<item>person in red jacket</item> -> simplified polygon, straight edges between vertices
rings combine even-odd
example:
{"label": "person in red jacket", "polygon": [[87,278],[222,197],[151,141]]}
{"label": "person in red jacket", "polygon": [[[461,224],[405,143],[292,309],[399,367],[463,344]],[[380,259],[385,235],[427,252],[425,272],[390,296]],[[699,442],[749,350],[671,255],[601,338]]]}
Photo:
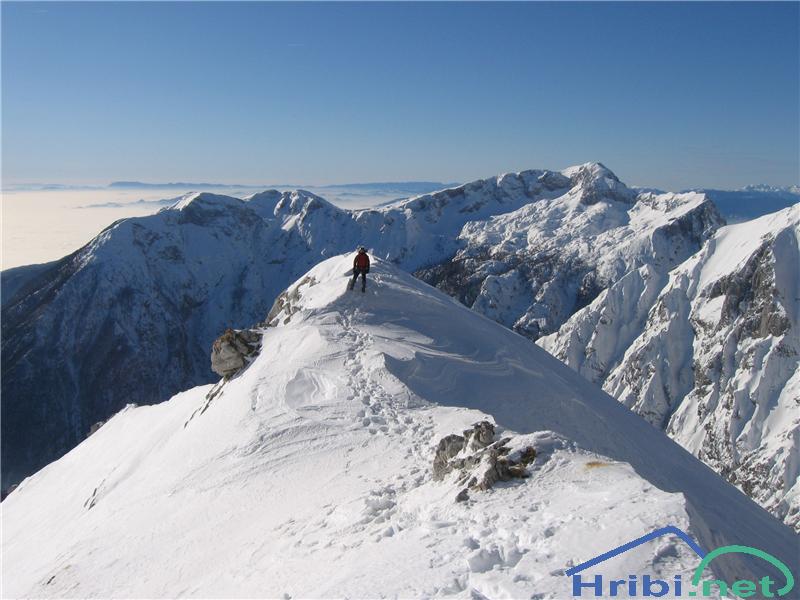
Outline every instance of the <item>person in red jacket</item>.
{"label": "person in red jacket", "polygon": [[360,246],[353,263],[353,278],[350,283],[349,289],[353,291],[358,276],[361,275],[362,285],[361,290],[364,294],[366,286],[366,275],[369,271],[370,267],[370,260],[365,248]]}

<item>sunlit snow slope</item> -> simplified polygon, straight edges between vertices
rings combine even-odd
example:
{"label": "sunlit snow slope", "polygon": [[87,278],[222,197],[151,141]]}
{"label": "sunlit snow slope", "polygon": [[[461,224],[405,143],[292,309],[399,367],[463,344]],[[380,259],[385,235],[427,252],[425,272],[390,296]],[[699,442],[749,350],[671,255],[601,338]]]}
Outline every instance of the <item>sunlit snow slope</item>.
{"label": "sunlit snow slope", "polygon": [[[159,405],[125,409],[68,454],[23,482],[3,503],[3,593],[10,597],[331,597],[426,596],[566,598],[571,594],[566,568],[661,526],[674,525],[689,532],[707,549],[733,542],[761,547],[796,568],[797,537],[786,527],[649,424],[523,337],[482,316],[382,261],[375,261],[367,293],[345,292],[349,255],[318,264],[290,290],[289,302],[264,332],[262,354],[209,402],[210,386],[196,387]],[[492,421],[515,449],[531,445],[538,451],[529,478],[500,484],[486,492],[471,492],[468,502],[454,501],[459,488],[453,478],[433,482],[430,467],[437,441],[484,418]],[[699,559],[684,543],[662,537],[597,567],[594,572],[614,576],[636,573],[689,577]],[[764,564],[729,555],[714,562],[717,574],[725,578],[762,577]]]}

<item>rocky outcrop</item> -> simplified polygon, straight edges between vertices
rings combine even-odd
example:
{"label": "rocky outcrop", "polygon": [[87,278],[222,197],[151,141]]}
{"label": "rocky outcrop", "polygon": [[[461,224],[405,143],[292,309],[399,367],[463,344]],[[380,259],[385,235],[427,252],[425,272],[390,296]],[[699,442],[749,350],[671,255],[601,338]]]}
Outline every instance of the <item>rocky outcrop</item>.
{"label": "rocky outcrop", "polygon": [[307,286],[312,287],[317,283],[313,277],[306,276],[295,285],[287,289],[278,296],[273,304],[263,325],[268,326],[274,326],[287,323],[295,313],[299,311],[299,303],[302,297],[302,287]]}
{"label": "rocky outcrop", "polygon": [[105,421],[98,421],[92,425],[86,435],[87,439],[89,437],[98,431],[105,423]]}
{"label": "rocky outcrop", "polygon": [[251,329],[235,330],[229,328],[212,344],[211,359],[211,368],[217,374],[225,378],[230,378],[244,368],[260,350],[262,335],[260,331]]}
{"label": "rocky outcrop", "polygon": [[564,173],[570,176],[572,185],[580,189],[580,202],[585,205],[592,205],[610,199],[620,202],[633,203],[636,198],[636,193],[620,181],[615,174],[600,163],[590,163],[569,169]]}
{"label": "rocky outcrop", "polygon": [[461,435],[451,434],[441,439],[436,449],[433,462],[432,473],[434,480],[442,480],[456,472],[455,479],[458,486],[466,486],[458,492],[455,500],[459,502],[469,500],[469,490],[485,491],[493,487],[496,482],[528,477],[526,466],[536,458],[536,451],[530,445],[517,453],[512,453],[508,445],[512,438],[504,438],[494,441],[495,428],[489,421],[483,421],[475,424]]}
{"label": "rocky outcrop", "polygon": [[722,296],[724,298],[719,326],[731,325],[737,319],[741,319],[742,333],[750,337],[761,338],[771,335],[780,337],[787,332],[790,326],[790,321],[785,310],[776,299],[774,263],[772,252],[773,240],[768,239],[751,255],[740,269],[717,280],[706,294],[710,301]]}

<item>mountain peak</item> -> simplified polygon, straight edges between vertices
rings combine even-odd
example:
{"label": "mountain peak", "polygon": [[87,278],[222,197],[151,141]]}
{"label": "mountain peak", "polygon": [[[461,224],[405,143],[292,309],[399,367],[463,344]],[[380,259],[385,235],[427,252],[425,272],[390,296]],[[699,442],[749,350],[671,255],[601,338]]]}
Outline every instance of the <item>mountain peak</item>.
{"label": "mountain peak", "polygon": [[298,189],[284,194],[277,207],[277,211],[288,212],[294,214],[304,211],[311,211],[319,208],[326,207],[337,209],[334,205],[324,198],[306,190]]}
{"label": "mountain peak", "polygon": [[568,168],[562,171],[562,174],[569,178],[581,197],[581,203],[589,205],[594,204],[605,199],[611,199],[631,205],[636,200],[636,192],[630,189],[609,169],[599,162],[590,162]]}
{"label": "mountain peak", "polygon": [[206,192],[190,192],[181,196],[179,200],[165,210],[171,210],[182,211],[191,206],[193,207],[220,208],[227,206],[241,206],[242,200],[234,197]]}
{"label": "mountain peak", "polygon": [[591,161],[581,164],[572,166],[567,168],[562,171],[563,174],[571,178],[580,173],[588,173],[595,178],[609,178],[615,181],[619,181],[618,177],[602,163],[595,161]]}
{"label": "mountain peak", "polygon": [[323,207],[336,211],[341,210],[327,200],[307,190],[299,189],[288,191],[282,191],[271,189],[258,193],[246,198],[247,205],[264,218],[271,219],[280,215],[285,218],[297,215],[306,214]]}

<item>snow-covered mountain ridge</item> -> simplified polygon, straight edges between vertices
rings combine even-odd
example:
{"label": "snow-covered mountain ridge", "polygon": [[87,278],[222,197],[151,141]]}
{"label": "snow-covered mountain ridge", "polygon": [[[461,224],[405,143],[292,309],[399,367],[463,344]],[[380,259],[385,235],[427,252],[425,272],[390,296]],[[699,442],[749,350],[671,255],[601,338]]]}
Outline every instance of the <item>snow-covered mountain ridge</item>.
{"label": "snow-covered mountain ridge", "polygon": [[[157,406],[127,407],[68,454],[31,477],[3,502],[3,590],[9,597],[376,597],[569,597],[571,589],[565,568],[669,523],[687,531],[706,548],[737,543],[763,548],[797,570],[795,534],[639,417],[524,338],[470,310],[386,262],[376,260],[367,294],[345,292],[348,255],[319,263],[288,290],[293,305],[272,314],[277,326],[264,328],[260,356],[210,398],[211,385],[190,389]],[[436,482],[430,469],[438,440],[483,421],[490,421],[515,452],[529,446],[537,452],[528,477],[470,493],[467,501],[455,502],[460,487],[453,473]],[[659,538],[595,568],[608,579],[628,572],[689,578],[699,558],[678,539]],[[717,578],[759,578],[768,573],[763,562],[741,554],[724,556],[713,562]]]}
{"label": "snow-covered mountain ridge", "polygon": [[189,194],[155,215],[118,221],[78,251],[53,264],[3,271],[2,342],[2,437],[3,489],[74,447],[97,421],[104,420],[128,403],[147,404],[163,401],[174,393],[214,379],[208,364],[208,346],[227,327],[243,327],[263,317],[276,295],[320,259],[366,244],[377,254],[411,270],[446,260],[458,247],[457,235],[466,222],[514,210],[531,202],[555,200],[567,193],[582,195],[592,203],[604,193],[630,201],[629,195],[608,169],[592,163],[563,173],[539,170],[498,176],[371,210],[344,210],[311,193],[267,191],[244,200],[208,192]]}
{"label": "snow-covered mountain ridge", "polygon": [[[226,327],[244,327],[263,318],[276,295],[318,261],[365,244],[372,253],[402,267],[485,315],[534,340],[563,331],[562,338],[570,337],[568,320],[614,288],[624,299],[606,336],[607,343],[592,346],[600,384],[646,326],[651,307],[677,267],[705,250],[723,221],[707,195],[635,192],[601,164],[592,163],[560,171],[534,170],[506,174],[369,210],[346,211],[309,192],[264,191],[244,200],[205,193],[188,195],[155,216],[118,222],[77,253],[49,267],[3,273],[3,488],[20,479],[76,445],[96,422],[104,420],[128,403],[148,404],[162,401],[181,390],[214,380],[207,361],[210,344]],[[701,456],[783,518],[795,523],[781,495],[793,485],[791,478],[778,485],[773,469],[759,461],[745,478],[734,474],[743,462],[721,449]],[[691,386],[693,357],[687,344],[675,347],[652,344],[646,359],[681,375],[678,396]],[[786,375],[754,368],[737,386],[781,389]],[[796,454],[796,437],[763,433],[751,439],[771,438],[777,447],[760,451],[758,456]],[[580,357],[600,318],[588,320],[568,352]],[[627,400],[625,384],[613,389],[630,406],[648,416],[655,403]],[[768,404],[752,416],[752,431],[761,431],[769,414]],[[738,430],[731,413],[720,421],[730,431]],[[797,408],[788,405],[786,423],[796,418]],[[630,362],[619,373],[638,373]],[[700,445],[684,440],[688,448],[700,453]],[[667,426],[668,419],[649,419],[658,426]],[[583,362],[559,353],[570,365]],[[713,383],[720,371],[706,370]]]}
{"label": "snow-covered mountain ridge", "polygon": [[632,272],[598,296],[594,302],[571,317],[559,331],[537,343],[660,428],[795,528],[800,527],[800,276],[799,272],[800,205],[749,222],[724,227],[697,253],[665,276],[646,266]]}
{"label": "snow-covered mountain ridge", "polygon": [[722,222],[713,205],[704,196],[696,194],[641,195],[633,205],[616,201],[597,202],[586,206],[584,188],[578,188],[551,202],[534,202],[510,213],[466,224],[459,235],[460,248],[450,260],[417,272],[417,276],[455,296],[474,309],[533,339],[556,331],[574,311],[589,303],[603,290],[634,268],[646,263],[664,273],[698,250]]}

